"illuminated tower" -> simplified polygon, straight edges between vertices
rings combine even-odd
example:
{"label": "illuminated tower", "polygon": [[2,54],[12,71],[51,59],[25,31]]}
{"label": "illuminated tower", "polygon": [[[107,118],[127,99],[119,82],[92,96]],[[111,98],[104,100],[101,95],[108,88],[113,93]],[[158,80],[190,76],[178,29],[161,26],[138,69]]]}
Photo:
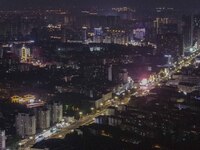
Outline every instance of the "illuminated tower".
{"label": "illuminated tower", "polygon": [[30,49],[25,47],[25,45],[23,45],[20,51],[21,62],[27,62],[27,61],[30,57]]}

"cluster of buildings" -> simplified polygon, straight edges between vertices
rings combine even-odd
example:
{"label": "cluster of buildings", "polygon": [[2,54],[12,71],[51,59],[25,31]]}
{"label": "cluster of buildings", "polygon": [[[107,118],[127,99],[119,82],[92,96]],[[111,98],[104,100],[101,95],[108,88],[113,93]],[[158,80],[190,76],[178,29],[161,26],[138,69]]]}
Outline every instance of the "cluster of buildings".
{"label": "cluster of buildings", "polygon": [[200,82],[199,73],[199,69],[197,68],[193,68],[194,67],[190,68],[185,68],[181,71],[180,72],[173,75],[171,79],[172,80],[169,80],[167,84],[178,88],[180,92],[182,92],[186,94],[191,93],[197,90],[199,90],[199,80]]}
{"label": "cluster of buildings", "polygon": [[[157,48],[158,54],[177,55],[177,57],[182,56],[183,52],[183,48],[186,44],[182,43],[189,43],[185,39],[191,34],[187,33],[192,31],[187,29],[193,25],[195,29],[198,23],[198,17],[194,17],[194,22],[195,23],[188,25],[190,20],[184,18],[181,20],[175,17],[167,16],[168,15],[161,17],[153,16],[149,19],[143,18],[138,18],[134,15],[136,11],[126,7],[120,8],[112,8],[111,10],[103,11],[99,10],[93,11],[83,11],[74,14],[67,11],[55,10],[42,12],[42,11],[35,12],[34,16],[38,15],[41,21],[39,22],[32,16],[31,12],[26,12],[26,15],[19,16],[20,20],[24,25],[24,30],[27,30],[27,32],[22,31],[23,29],[22,27],[17,28],[19,33],[24,32],[23,36],[25,39],[16,38],[16,41],[25,41],[31,39],[32,42],[36,42],[47,41],[52,42],[75,43],[81,43],[85,44],[92,43],[107,43],[111,44],[134,45],[145,45],[152,44],[156,45],[158,44]],[[35,57],[30,50],[29,46],[22,46],[20,53],[20,61],[25,62],[30,61],[30,59]],[[8,26],[7,25],[6,30],[16,31]],[[17,36],[8,31],[9,36]],[[0,56],[2,56],[2,52],[7,50],[1,50]],[[7,44],[8,42],[3,41],[3,44]],[[170,39],[174,41],[171,45]],[[11,16],[10,12],[9,15],[7,16]],[[23,11],[18,13],[23,13]],[[26,21],[23,20],[26,18]],[[32,24],[29,23],[32,21]]]}
{"label": "cluster of buildings", "polygon": [[33,109],[31,112],[25,113],[19,113],[16,115],[16,119],[15,126],[17,134],[18,135],[23,138],[31,136],[34,136],[37,132],[37,130],[44,130],[49,128],[53,125],[62,121],[63,117],[63,107],[61,104],[57,103],[52,103],[54,104],[50,105],[41,108],[41,107]]}
{"label": "cluster of buildings", "polygon": [[[199,145],[200,129],[200,121],[198,120],[199,116],[200,103],[199,99],[200,93],[198,88],[186,94],[182,91],[180,92],[180,86],[168,85],[168,83],[150,90],[149,95],[137,97],[132,95],[129,105],[125,105],[123,104],[107,108],[104,114],[95,118],[95,122],[87,126],[80,127],[74,131],[75,132],[67,136],[67,138],[62,140],[56,144],[49,144],[55,141],[53,139],[40,143],[38,143],[33,147],[42,149],[47,148],[59,148],[60,143],[66,143],[61,146],[68,149],[75,148],[94,148],[98,142],[101,147],[96,149],[108,148],[112,143],[120,149],[153,149],[198,149]],[[196,72],[200,71],[195,66],[191,66],[182,69],[179,73],[185,74],[188,72]],[[194,78],[190,75],[182,75],[181,79],[188,83],[197,82],[198,78]],[[78,145],[74,144],[78,142]],[[91,143],[91,138],[93,139]]]}
{"label": "cluster of buildings", "polygon": [[[144,17],[141,18],[135,15],[135,10],[126,7],[122,7],[104,11],[100,10],[90,11],[83,11],[76,13],[70,13],[67,11],[58,10],[46,11],[36,11],[34,15],[39,17],[40,22],[33,17],[31,11],[26,13],[26,15],[19,16],[21,23],[24,24],[24,30],[21,26],[14,30],[12,25],[11,27],[2,25],[2,28],[6,28],[7,33],[2,32],[2,38],[4,34],[9,34],[8,36],[17,36],[16,34],[23,32],[23,39],[17,38],[14,40],[1,40],[0,57],[1,58],[10,53],[16,54],[20,61],[20,62],[25,63],[29,62],[35,65],[43,65],[43,58],[39,55],[41,48],[45,50],[48,48],[46,43],[42,43],[47,41],[51,43],[50,45],[51,49],[54,42],[58,45],[54,48],[62,52],[62,48],[58,48],[59,42],[63,43],[88,44],[92,43],[107,44],[133,45],[136,46],[153,45],[156,49],[153,55],[158,55],[162,56],[166,55],[170,55],[175,59],[182,57],[184,53],[190,51],[192,47],[198,49],[199,37],[199,14],[183,16],[184,17],[171,16],[167,14],[161,16],[157,15],[153,15],[148,19]],[[11,12],[3,12],[9,16],[13,16]],[[15,35],[10,31],[16,31]],[[72,48],[70,47],[64,49],[67,50]],[[6,22],[5,17],[2,21]],[[174,13],[174,10],[168,10]],[[24,13],[23,12],[18,12],[19,14]],[[27,29],[27,32],[22,31]],[[17,14],[13,14],[14,17]],[[27,21],[24,21],[25,17]]]}

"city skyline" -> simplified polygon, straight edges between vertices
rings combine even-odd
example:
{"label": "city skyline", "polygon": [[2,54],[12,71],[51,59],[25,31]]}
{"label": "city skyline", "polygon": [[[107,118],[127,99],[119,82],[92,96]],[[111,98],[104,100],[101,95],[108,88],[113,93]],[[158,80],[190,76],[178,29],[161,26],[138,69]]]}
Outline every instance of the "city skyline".
{"label": "city skyline", "polygon": [[200,145],[200,37],[200,17],[199,0],[193,0],[192,3],[188,0],[77,0],[0,0],[0,150],[33,150],[37,149],[62,150],[141,150],[200,150]]}

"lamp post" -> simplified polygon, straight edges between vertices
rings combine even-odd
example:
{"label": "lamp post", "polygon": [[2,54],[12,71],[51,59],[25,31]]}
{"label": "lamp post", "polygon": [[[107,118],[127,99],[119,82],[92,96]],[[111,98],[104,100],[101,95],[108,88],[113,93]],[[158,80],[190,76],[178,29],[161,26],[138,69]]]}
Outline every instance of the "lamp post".
{"label": "lamp post", "polygon": [[95,109],[92,107],[90,108],[92,113],[93,113]]}
{"label": "lamp post", "polygon": [[79,117],[82,118],[83,112],[79,112]]}

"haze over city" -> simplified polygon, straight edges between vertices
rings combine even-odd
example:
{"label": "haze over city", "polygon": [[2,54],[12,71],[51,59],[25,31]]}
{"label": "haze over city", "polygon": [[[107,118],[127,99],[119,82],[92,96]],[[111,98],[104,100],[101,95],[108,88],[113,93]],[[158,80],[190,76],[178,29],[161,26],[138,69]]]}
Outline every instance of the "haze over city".
{"label": "haze over city", "polygon": [[173,7],[178,8],[182,10],[191,11],[193,10],[198,11],[198,7],[200,4],[199,0],[191,0],[193,1],[187,0],[175,0],[177,1],[171,0],[122,0],[100,0],[102,1],[96,0],[33,0],[6,0],[1,0],[0,3],[0,7],[6,9],[17,9],[34,8],[57,7],[57,8],[61,7],[61,8],[73,6],[78,7],[92,7],[90,6],[97,7],[104,7],[104,8],[120,6],[129,6],[133,8],[146,9],[151,9],[155,7],[164,7],[162,6]]}

